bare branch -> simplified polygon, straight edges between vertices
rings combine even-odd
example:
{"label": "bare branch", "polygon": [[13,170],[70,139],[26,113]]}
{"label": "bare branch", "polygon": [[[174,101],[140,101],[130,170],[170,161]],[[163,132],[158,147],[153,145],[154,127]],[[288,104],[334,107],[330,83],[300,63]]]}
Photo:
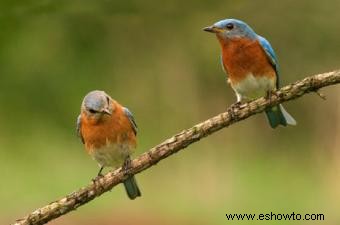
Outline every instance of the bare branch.
{"label": "bare branch", "polygon": [[[255,114],[262,112],[266,107],[274,105],[300,97],[305,94],[311,92],[317,93],[320,88],[340,83],[340,70],[311,76],[282,88],[272,95],[270,99],[260,98],[250,102],[243,104],[218,115],[181,132],[166,140],[138,157],[131,162],[131,167],[128,172],[131,174],[137,174],[147,169],[171,155],[185,148],[191,144],[219,130],[237,122],[245,119]],[[108,173],[94,183],[91,183],[85,187],[81,188],[77,191],[34,211],[23,218],[16,221],[15,225],[34,225],[46,223],[73,210],[74,210],[106,192],[110,190],[115,186],[125,180],[129,176],[122,172],[121,168]]]}

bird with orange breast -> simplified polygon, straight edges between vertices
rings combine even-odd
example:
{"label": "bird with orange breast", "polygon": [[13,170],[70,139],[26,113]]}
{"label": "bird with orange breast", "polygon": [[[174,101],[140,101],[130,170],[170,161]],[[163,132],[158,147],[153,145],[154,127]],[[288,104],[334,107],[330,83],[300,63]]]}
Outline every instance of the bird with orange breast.
{"label": "bird with orange breast", "polygon": [[[103,91],[94,90],[87,94],[84,98],[81,107],[81,113],[78,117],[77,122],[77,132],[90,156],[97,161],[100,167],[98,176],[100,176],[103,168],[108,167],[117,168],[123,165],[123,169],[128,169],[130,161],[130,156],[132,152],[136,147],[136,143],[137,125],[131,112],[109,96]],[[129,198],[133,199],[142,195],[138,187],[134,175],[125,180],[124,183],[125,189]]]}
{"label": "bird with orange breast", "polygon": [[[222,66],[228,77],[228,81],[235,92],[237,97],[237,105],[244,99],[250,100],[264,96],[270,96],[274,90],[279,89],[279,81],[278,64],[276,56],[273,49],[268,41],[263,37],[255,33],[249,25],[242,21],[235,19],[225,19],[215,23],[211,26],[204,28],[204,31],[215,33],[220,44],[222,51],[221,58]],[[296,125],[294,118],[280,105],[265,109],[267,117],[271,127],[275,128],[279,125],[287,126],[288,125]]]}

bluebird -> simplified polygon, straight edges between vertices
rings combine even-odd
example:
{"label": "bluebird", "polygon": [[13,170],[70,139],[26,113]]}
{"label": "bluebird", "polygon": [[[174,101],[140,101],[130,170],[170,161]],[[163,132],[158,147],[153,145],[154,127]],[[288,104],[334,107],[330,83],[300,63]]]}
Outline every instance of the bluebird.
{"label": "bluebird", "polygon": [[[250,100],[264,96],[270,96],[274,90],[279,88],[278,62],[274,51],[269,42],[263,37],[255,33],[251,27],[244,22],[236,19],[225,19],[203,29],[205,31],[215,33],[222,50],[221,59],[222,67],[228,78],[228,82],[236,93],[237,101],[235,104],[239,104],[243,99]],[[282,105],[278,105],[267,109],[265,111],[271,127],[275,128],[279,125],[287,126],[288,125],[296,125],[294,118],[284,109]]]}
{"label": "bluebird", "polygon": [[[131,112],[116,101],[103,91],[94,90],[88,93],[84,98],[81,107],[81,112],[77,120],[77,132],[83,143],[89,155],[98,162],[100,169],[98,175],[100,177],[103,167],[109,167],[116,168],[123,165],[123,169],[128,169],[130,161],[130,155],[136,147],[136,143],[137,125]],[[141,195],[134,176],[130,176],[124,183],[127,194],[130,199],[134,199]]]}

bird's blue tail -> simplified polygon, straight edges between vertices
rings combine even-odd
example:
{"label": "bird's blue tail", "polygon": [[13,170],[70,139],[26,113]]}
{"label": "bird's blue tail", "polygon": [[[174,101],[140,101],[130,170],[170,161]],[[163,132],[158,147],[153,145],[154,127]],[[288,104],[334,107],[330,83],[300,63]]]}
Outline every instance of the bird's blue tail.
{"label": "bird's blue tail", "polygon": [[280,105],[272,107],[273,108],[267,109],[265,110],[269,122],[271,127],[274,128],[275,128],[280,124],[284,126],[291,125],[296,125],[296,122],[294,118],[285,110],[281,104]]}
{"label": "bird's blue tail", "polygon": [[131,176],[133,177],[129,177],[126,181],[125,179],[124,183],[123,183],[128,196],[131,200],[135,199],[137,197],[141,196],[141,193],[138,187],[136,180],[134,176]]}

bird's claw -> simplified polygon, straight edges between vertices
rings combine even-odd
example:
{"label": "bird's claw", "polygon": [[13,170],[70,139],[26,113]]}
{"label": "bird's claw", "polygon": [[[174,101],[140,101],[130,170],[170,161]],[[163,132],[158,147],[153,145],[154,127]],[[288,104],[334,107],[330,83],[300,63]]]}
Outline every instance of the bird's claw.
{"label": "bird's claw", "polygon": [[235,116],[235,109],[239,107],[241,105],[241,101],[238,101],[234,103],[228,107],[227,111],[231,116],[231,118],[234,118]]}
{"label": "bird's claw", "polygon": [[98,173],[98,175],[94,178],[92,178],[92,182],[95,183],[100,179],[105,176],[100,173]]}
{"label": "bird's claw", "polygon": [[92,178],[92,182],[94,183],[99,180],[99,179],[103,177],[102,172],[102,171],[104,167],[105,166],[101,166],[99,171],[98,172],[97,176],[94,178]]}
{"label": "bird's claw", "polygon": [[265,97],[269,102],[271,105],[272,101],[272,96],[274,96],[278,98],[280,96],[273,90],[268,90]]}
{"label": "bird's claw", "polygon": [[122,168],[124,175],[128,175],[129,174],[129,170],[131,167],[131,160],[129,156],[124,162],[123,166],[122,167]]}

